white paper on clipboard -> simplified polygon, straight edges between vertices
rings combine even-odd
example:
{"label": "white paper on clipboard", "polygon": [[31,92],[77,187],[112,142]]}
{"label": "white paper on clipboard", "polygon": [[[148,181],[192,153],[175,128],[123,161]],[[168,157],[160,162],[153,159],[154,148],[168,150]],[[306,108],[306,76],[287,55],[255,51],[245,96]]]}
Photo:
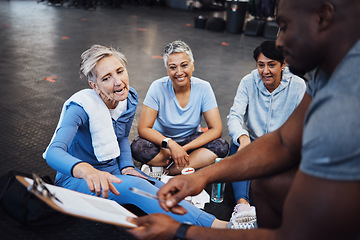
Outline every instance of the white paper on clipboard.
{"label": "white paper on clipboard", "polygon": [[[58,211],[74,216],[107,223],[130,228],[136,227],[136,225],[126,220],[127,217],[131,217],[136,218],[137,216],[120,205],[115,201],[81,193],[64,188],[44,183],[46,187],[57,199],[43,197],[36,194],[39,198]],[[16,178],[29,189],[33,184],[33,179],[27,178],[28,177],[17,176]]]}

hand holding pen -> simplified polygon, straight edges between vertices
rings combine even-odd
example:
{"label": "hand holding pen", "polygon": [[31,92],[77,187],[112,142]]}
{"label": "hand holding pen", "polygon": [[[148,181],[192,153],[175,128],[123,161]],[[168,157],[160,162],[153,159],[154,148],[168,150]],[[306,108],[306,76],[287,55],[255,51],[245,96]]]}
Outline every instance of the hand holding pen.
{"label": "hand holding pen", "polygon": [[[128,188],[133,192],[142,196],[143,196],[154,199],[158,200],[160,205],[166,205],[166,199],[162,199],[157,196],[154,195],[139,189],[137,188],[132,187]],[[164,208],[165,211],[170,211],[174,213],[179,215],[183,215],[187,213],[187,210],[183,207],[177,204],[167,209]]]}

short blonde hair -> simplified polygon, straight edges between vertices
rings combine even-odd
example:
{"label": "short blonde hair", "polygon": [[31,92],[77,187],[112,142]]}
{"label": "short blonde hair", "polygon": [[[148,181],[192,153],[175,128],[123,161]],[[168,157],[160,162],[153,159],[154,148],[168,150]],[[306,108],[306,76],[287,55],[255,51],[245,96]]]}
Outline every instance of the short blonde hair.
{"label": "short blonde hair", "polygon": [[126,57],[121,52],[113,48],[100,45],[92,45],[91,48],[85,51],[81,54],[80,61],[80,76],[81,78],[85,78],[89,81],[95,82],[97,76],[96,75],[95,67],[99,61],[105,57],[113,56],[117,58],[123,65],[125,68],[127,64],[127,60]]}

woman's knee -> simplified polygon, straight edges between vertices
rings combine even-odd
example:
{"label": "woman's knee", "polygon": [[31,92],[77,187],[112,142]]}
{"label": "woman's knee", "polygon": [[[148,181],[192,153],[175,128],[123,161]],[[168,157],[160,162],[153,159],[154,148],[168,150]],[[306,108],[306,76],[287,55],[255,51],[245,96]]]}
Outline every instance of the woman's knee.
{"label": "woman's knee", "polygon": [[114,186],[119,190],[124,189],[124,188],[128,189],[131,187],[138,187],[142,186],[149,187],[153,185],[149,180],[141,178],[136,176],[128,175],[115,175],[122,180],[122,182],[118,184],[115,184],[114,182]]}
{"label": "woman's knee", "polygon": [[219,138],[212,141],[204,146],[205,147],[211,151],[219,157],[222,158],[226,157],[229,151],[229,144],[224,139],[220,138]]}
{"label": "woman's knee", "polygon": [[153,143],[145,139],[138,136],[134,140],[131,145],[131,147],[132,157],[136,160],[143,163],[147,163],[155,157],[160,151],[160,147],[159,147]]}

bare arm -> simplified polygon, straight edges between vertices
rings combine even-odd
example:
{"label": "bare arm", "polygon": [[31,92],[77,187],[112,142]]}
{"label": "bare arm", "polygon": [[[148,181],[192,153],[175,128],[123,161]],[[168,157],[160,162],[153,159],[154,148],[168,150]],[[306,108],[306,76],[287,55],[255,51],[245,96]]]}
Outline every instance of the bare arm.
{"label": "bare arm", "polygon": [[[288,196],[285,203],[283,215],[283,222],[280,228],[272,230],[268,229],[240,230],[220,229],[208,228],[193,226],[189,228],[186,235],[186,239],[193,240],[215,240],[219,239],[236,240],[240,239],[245,240],[304,240],[319,240],[323,239],[332,240],[340,240],[355,239],[359,232],[360,220],[359,216],[360,212],[360,181],[337,181],[318,178],[311,176],[299,171],[296,176]],[[139,239],[148,239],[149,236],[155,237],[154,239],[172,239],[175,234],[176,230],[180,224],[167,215],[162,214],[150,215],[133,220],[137,225],[142,226],[129,231]]]}
{"label": "bare arm", "polygon": [[360,200],[360,181],[336,181],[316,178],[299,171],[296,176],[285,203],[283,215],[283,224],[279,229],[273,230],[260,229],[253,231],[244,230],[228,231],[191,227],[187,235],[187,239],[219,239],[223,238],[228,239],[240,239],[245,240],[255,239],[300,240],[316,240],[325,239],[330,240],[345,239],[354,239],[359,232],[360,220],[359,216],[360,212],[360,205],[358,204]]}
{"label": "bare arm", "polygon": [[160,146],[161,146],[162,139],[167,138],[164,136],[159,132],[153,129],[153,126],[159,112],[145,105],[143,105],[140,115],[138,126],[138,130],[140,137],[141,137],[150,141]]}
{"label": "bare arm", "polygon": [[[145,105],[143,105],[141,112],[139,121],[138,125],[138,129],[139,135],[143,138],[148,140],[161,147],[161,143],[166,137],[159,132],[152,128],[159,112]],[[170,151],[171,156],[175,162],[179,166],[186,166],[188,163],[188,155],[184,148],[182,147],[174,141],[170,140],[168,143],[168,147]]]}
{"label": "bare arm", "polygon": [[246,135],[241,135],[238,139],[239,144],[240,144],[237,151],[239,151],[244,148],[251,143],[251,142],[250,138]]}
{"label": "bare arm", "polygon": [[287,121],[277,130],[261,137],[257,139],[242,150],[220,162],[215,166],[210,166],[211,170],[217,171],[210,173],[207,168],[206,170],[209,176],[208,182],[220,181],[227,182],[257,178],[277,173],[291,168],[299,163],[301,158],[301,152],[303,125],[304,118],[311,101],[311,97],[307,94],[306,94],[298,107],[294,111]]}
{"label": "bare arm", "polygon": [[299,163],[301,155],[301,149],[303,125],[304,118],[311,101],[311,97],[306,93],[302,101],[282,127],[275,131],[259,138],[247,146],[242,150],[231,156],[226,158],[218,163],[212,165],[202,169],[195,173],[187,176],[179,176],[172,179],[158,191],[158,196],[165,201],[161,201],[160,204],[165,210],[169,210],[181,200],[188,195],[195,195],[201,192],[204,187],[209,183],[218,181],[223,182],[229,182],[252,179],[278,173],[294,166]]}
{"label": "bare arm", "polygon": [[214,108],[205,112],[204,113],[204,117],[208,127],[208,131],[205,132],[201,135],[189,143],[183,146],[183,148],[187,151],[189,150],[198,148],[213,140],[218,138],[221,137],[222,131],[222,124],[219,111],[218,108]]}

